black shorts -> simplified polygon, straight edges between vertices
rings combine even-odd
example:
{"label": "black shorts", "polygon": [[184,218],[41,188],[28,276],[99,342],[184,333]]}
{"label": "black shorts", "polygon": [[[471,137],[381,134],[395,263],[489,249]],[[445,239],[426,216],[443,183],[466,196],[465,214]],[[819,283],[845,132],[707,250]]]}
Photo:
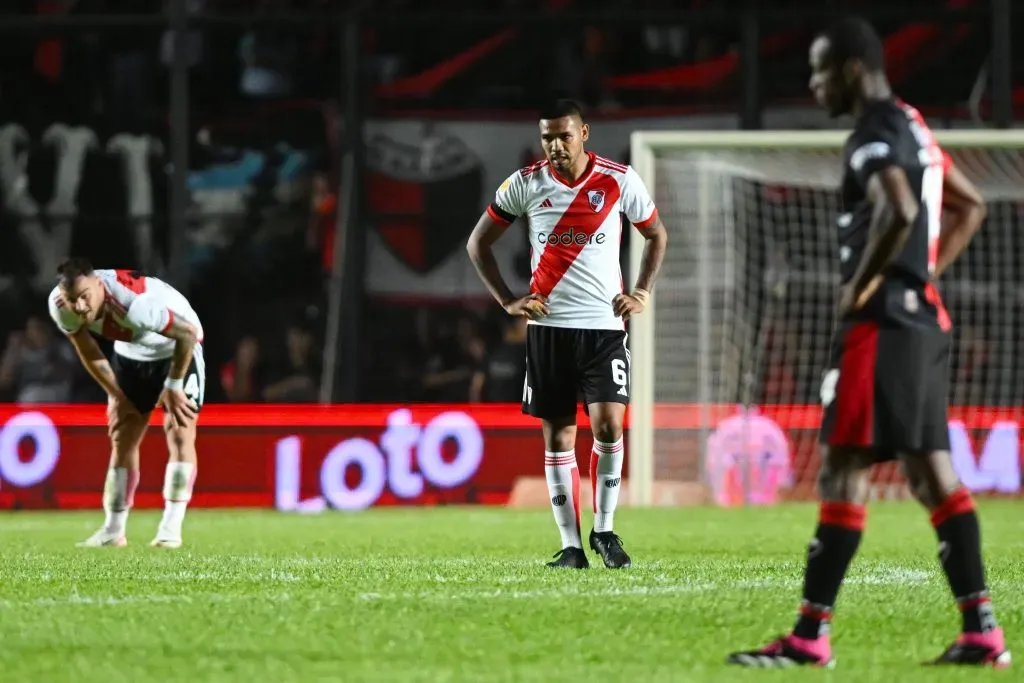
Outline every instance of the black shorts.
{"label": "black shorts", "polygon": [[859,447],[874,450],[880,462],[894,459],[901,453],[914,453],[950,449],[947,403],[951,341],[949,333],[939,329],[879,326],[875,322],[844,323],[834,338],[830,368],[825,374],[821,389],[821,398],[824,408],[820,437],[820,443],[833,447]]}
{"label": "black shorts", "polygon": [[[171,365],[171,359],[152,361],[138,361],[121,356],[115,352],[112,361],[112,367],[119,386],[136,409],[143,414],[149,413],[156,407]],[[196,344],[191,362],[184,376],[184,392],[194,403],[197,410],[201,409],[204,400],[206,383],[205,366],[202,347]]]}
{"label": "black shorts", "polygon": [[553,419],[575,416],[580,397],[585,405],[601,402],[614,402],[628,404],[630,387],[630,363],[626,331],[566,328],[533,324],[529,324],[527,334],[527,367],[522,406],[523,413],[544,419]]}

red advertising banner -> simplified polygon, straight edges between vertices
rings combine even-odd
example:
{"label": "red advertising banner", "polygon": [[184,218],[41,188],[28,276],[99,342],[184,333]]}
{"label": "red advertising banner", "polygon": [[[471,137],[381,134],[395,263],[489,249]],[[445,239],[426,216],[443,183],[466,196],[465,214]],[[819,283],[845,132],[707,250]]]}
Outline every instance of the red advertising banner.
{"label": "red advertising banner", "polygon": [[[281,510],[313,512],[329,508],[361,509],[375,505],[505,504],[518,477],[543,477],[542,443],[538,421],[520,413],[518,405],[340,405],[334,406],[206,405],[200,418],[199,473],[192,505],[202,507],[273,507]],[[103,405],[0,406],[0,508],[99,508],[109,449]],[[1020,410],[951,409],[952,452],[957,471],[972,490],[1015,494],[1021,491],[1021,414]],[[759,413],[779,427],[791,476],[789,497],[811,498],[817,463],[815,440],[820,412],[816,406],[765,406]],[[663,463],[675,457],[686,461],[687,474],[668,475],[692,480],[712,477],[714,472],[698,472],[701,415],[725,416],[736,409],[724,406],[662,405],[656,409],[655,426],[661,435],[675,435],[673,452],[655,454],[655,472],[664,472]],[[160,507],[166,449],[157,413],[142,449],[142,471],[136,506]],[[582,476],[588,473],[591,438],[582,412],[577,452]],[[878,481],[900,482],[894,466],[877,474]]]}

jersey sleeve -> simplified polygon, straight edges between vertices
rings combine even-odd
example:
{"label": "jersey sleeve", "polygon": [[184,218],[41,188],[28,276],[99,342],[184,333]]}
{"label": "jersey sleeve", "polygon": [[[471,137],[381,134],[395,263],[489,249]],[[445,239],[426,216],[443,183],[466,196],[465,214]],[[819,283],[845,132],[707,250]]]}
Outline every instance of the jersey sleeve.
{"label": "jersey sleeve", "polygon": [[862,188],[866,189],[871,176],[887,167],[899,164],[898,153],[898,142],[896,132],[882,122],[878,122],[867,129],[854,133],[850,141],[849,167],[856,177]]}
{"label": "jersey sleeve", "polygon": [[173,322],[174,316],[170,309],[156,297],[148,294],[141,294],[134,299],[128,308],[125,318],[125,322],[137,331],[153,332],[162,334],[168,330]]}
{"label": "jersey sleeve", "polygon": [[487,209],[488,215],[497,222],[506,226],[525,214],[526,198],[526,187],[527,183],[521,172],[516,171],[503,182],[496,191],[494,199]]}
{"label": "jersey sleeve", "polygon": [[51,318],[60,330],[65,334],[73,334],[81,329],[83,322],[82,318],[73,312],[65,301],[57,288],[54,288],[49,297],[48,304],[49,313]]}
{"label": "jersey sleeve", "polygon": [[623,212],[632,224],[641,229],[649,227],[657,221],[658,213],[656,206],[639,174],[630,165],[627,169],[623,182],[621,202]]}

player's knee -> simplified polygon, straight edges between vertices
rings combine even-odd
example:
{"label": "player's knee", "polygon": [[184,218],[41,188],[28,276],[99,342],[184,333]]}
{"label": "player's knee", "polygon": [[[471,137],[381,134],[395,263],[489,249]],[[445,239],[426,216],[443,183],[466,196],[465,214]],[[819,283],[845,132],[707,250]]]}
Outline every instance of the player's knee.
{"label": "player's knee", "polygon": [[589,412],[592,433],[596,441],[607,443],[613,443],[622,437],[625,409],[625,405],[614,403],[598,403],[589,405]]}
{"label": "player's knee", "polygon": [[927,454],[901,455],[904,473],[907,477],[909,489],[914,498],[927,508],[933,509],[939,506],[949,495],[960,487],[961,483],[947,453],[937,452]]}
{"label": "player's knee", "polygon": [[112,448],[115,454],[122,455],[131,454],[137,450],[147,427],[145,419],[140,415],[133,415],[122,418],[110,426],[109,431]]}
{"label": "player's knee", "polygon": [[909,489],[913,497],[928,509],[933,509],[937,507],[955,490],[959,487],[959,482],[945,482],[936,477],[931,473],[913,472],[907,471]]}
{"label": "player's knee", "polygon": [[823,501],[834,501],[862,503],[867,501],[869,484],[868,469],[860,467],[855,463],[841,463],[833,462],[826,458],[823,462],[817,477],[817,484],[819,496]]}
{"label": "player's knee", "polygon": [[559,419],[544,419],[543,424],[543,431],[546,449],[555,452],[563,452],[574,450],[577,431],[575,415]]}
{"label": "player's knee", "polygon": [[195,429],[191,426],[182,427],[174,426],[168,426],[166,429],[166,437],[169,454],[172,460],[191,460],[195,450]]}
{"label": "player's knee", "polygon": [[592,424],[593,435],[595,440],[604,443],[613,443],[622,437],[622,424],[610,418],[606,418]]}
{"label": "player's knee", "polygon": [[908,480],[909,489],[913,497],[923,505],[930,509],[938,506],[941,501],[941,497],[935,487],[924,477]]}

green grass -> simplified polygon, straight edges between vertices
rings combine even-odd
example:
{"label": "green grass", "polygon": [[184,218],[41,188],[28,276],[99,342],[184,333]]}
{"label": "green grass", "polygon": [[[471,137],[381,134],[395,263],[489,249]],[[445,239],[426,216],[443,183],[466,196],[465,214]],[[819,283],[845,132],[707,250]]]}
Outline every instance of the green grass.
{"label": "green grass", "polygon": [[[724,667],[723,658],[730,649],[755,646],[790,627],[798,598],[804,550],[814,522],[815,507],[806,505],[750,510],[691,509],[619,511],[617,526],[635,560],[632,570],[551,571],[542,564],[559,544],[549,512],[473,508],[375,510],[367,513],[289,516],[266,512],[189,512],[185,548],[174,552],[147,548],[158,518],[137,512],[130,521],[130,548],[85,550],[73,547],[100,521],[97,513],[0,514],[0,681],[62,681],[247,681],[598,681],[778,681],[782,680],[905,681],[976,680],[979,671],[922,669],[917,662],[938,654],[957,633],[959,621],[936,560],[936,543],[925,513],[909,503],[878,503],[869,512],[867,536],[840,599],[833,631],[836,671],[747,671]],[[1024,630],[1024,505],[992,501],[981,505],[985,549],[997,611],[1012,643]],[[997,681],[1023,680],[1019,668],[987,674]]]}

